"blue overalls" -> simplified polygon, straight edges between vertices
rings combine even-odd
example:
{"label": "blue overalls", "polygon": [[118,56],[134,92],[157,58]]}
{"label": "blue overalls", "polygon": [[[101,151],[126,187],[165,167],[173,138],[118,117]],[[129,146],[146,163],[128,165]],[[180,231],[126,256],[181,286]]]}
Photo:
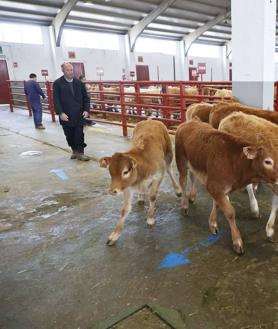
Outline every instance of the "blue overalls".
{"label": "blue overalls", "polygon": [[24,84],[25,93],[32,108],[34,122],[36,127],[41,126],[42,124],[42,106],[40,97],[41,95],[44,99],[46,97],[45,96],[39,84],[34,80],[29,80]]}

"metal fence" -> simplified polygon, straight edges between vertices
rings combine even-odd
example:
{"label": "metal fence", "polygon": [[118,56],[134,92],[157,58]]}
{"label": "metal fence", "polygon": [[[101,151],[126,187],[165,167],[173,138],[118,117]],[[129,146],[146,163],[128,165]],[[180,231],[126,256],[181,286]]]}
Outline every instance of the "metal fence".
{"label": "metal fence", "polygon": [[[91,105],[90,112],[95,121],[108,123],[116,125],[122,126],[123,136],[127,136],[127,127],[134,127],[137,122],[152,117],[157,120],[164,122],[170,132],[174,132],[179,124],[185,121],[186,108],[192,103],[203,102],[215,103],[221,101],[231,99],[231,93],[232,83],[225,81],[214,82],[180,81],[86,81],[85,85],[91,101]],[[10,108],[12,112],[16,108],[26,108],[30,116],[32,116],[32,110],[24,92],[24,85],[25,81],[13,81],[8,81],[10,96]],[[43,111],[51,114],[52,121],[55,122],[55,113],[52,88],[54,84],[50,81],[38,82],[48,98],[42,102]],[[278,80],[274,84],[274,110],[278,112]]]}

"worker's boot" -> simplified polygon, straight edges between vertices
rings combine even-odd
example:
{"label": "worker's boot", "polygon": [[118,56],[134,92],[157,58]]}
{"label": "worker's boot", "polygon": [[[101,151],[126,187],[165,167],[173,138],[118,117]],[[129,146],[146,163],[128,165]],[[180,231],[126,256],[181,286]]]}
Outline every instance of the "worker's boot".
{"label": "worker's boot", "polygon": [[86,155],[84,155],[84,149],[82,148],[83,149],[78,149],[77,153],[76,154],[76,158],[81,161],[89,161],[90,159],[90,157]]}
{"label": "worker's boot", "polygon": [[73,149],[72,151],[72,155],[71,155],[70,159],[77,159],[77,157],[78,151]]}

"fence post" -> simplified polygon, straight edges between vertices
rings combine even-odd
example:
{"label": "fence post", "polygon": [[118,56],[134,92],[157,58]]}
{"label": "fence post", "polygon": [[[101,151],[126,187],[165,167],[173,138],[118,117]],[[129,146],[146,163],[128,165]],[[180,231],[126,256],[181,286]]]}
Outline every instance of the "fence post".
{"label": "fence post", "polygon": [[275,96],[274,107],[274,111],[278,112],[278,83],[276,80],[274,87],[275,85]]}
{"label": "fence post", "polygon": [[24,80],[23,83],[23,87],[24,87],[23,91],[25,96],[25,100],[27,105],[27,108],[29,113],[29,117],[32,117],[32,109],[27,97],[27,95],[25,93],[25,88],[26,80]]}
{"label": "fence post", "polygon": [[53,98],[53,94],[51,88],[51,82],[47,80],[45,83],[46,87],[47,94],[49,107],[50,115],[51,113],[52,122],[55,122],[56,121],[55,114]]}
{"label": "fence post", "polygon": [[122,82],[121,81],[119,86],[120,88],[120,96],[121,110],[122,122],[123,136],[126,137],[127,137],[127,125],[126,108],[124,92],[124,86]]}
{"label": "fence post", "polygon": [[167,107],[168,107],[170,103],[169,97],[167,97],[168,93],[168,86],[164,85],[162,85],[162,104],[164,107],[162,111],[163,117],[164,118],[170,118],[170,113],[169,108],[164,108]]}
{"label": "fence post", "polygon": [[11,112],[15,111],[13,109],[13,101],[12,92],[11,81],[9,80],[7,80],[9,92],[9,100],[10,112]]}
{"label": "fence post", "polygon": [[[141,104],[140,103],[140,95],[139,97],[140,91],[140,84],[139,86],[137,82],[136,81],[134,85],[135,89],[135,94],[136,92],[135,100],[136,104]],[[136,105],[137,115],[141,115],[142,113],[142,107],[140,107],[137,105]]]}
{"label": "fence post", "polygon": [[180,83],[180,101],[181,99],[180,103],[181,109],[180,107],[181,115],[181,122],[184,122],[185,120],[186,103],[185,94],[185,87],[181,81]]}

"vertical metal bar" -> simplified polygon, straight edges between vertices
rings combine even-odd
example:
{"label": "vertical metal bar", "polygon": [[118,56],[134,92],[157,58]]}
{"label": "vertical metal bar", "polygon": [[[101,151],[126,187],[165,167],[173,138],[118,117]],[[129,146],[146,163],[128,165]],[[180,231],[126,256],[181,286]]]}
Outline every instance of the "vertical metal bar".
{"label": "vertical metal bar", "polygon": [[275,84],[276,91],[275,92],[275,96],[274,109],[277,113],[278,111],[278,81],[276,81]]}
{"label": "vertical metal bar", "polygon": [[176,79],[176,74],[175,61],[175,56],[173,56],[173,76],[174,82]]}
{"label": "vertical metal bar", "polygon": [[121,110],[122,122],[123,136],[126,137],[127,137],[127,125],[126,108],[124,92],[124,86],[122,82],[120,82],[119,88],[120,92],[120,96]]}
{"label": "vertical metal bar", "polygon": [[180,83],[180,94],[181,106],[180,104],[181,118],[180,116],[181,123],[185,121],[186,104],[185,93],[185,86],[181,81]]}
{"label": "vertical metal bar", "polygon": [[9,90],[9,101],[10,111],[13,112],[14,112],[13,105],[12,89],[11,85],[11,81],[7,81]]}
{"label": "vertical metal bar", "polygon": [[[135,101],[136,99],[136,104],[140,104],[140,86],[136,81],[135,84],[135,90],[136,94]],[[137,110],[137,115],[141,115],[142,113],[142,107],[136,106]]]}
{"label": "vertical metal bar", "polygon": [[57,121],[56,120],[55,116],[55,112],[53,98],[53,94],[51,88],[52,90],[51,86],[51,82],[49,81],[47,81],[45,82],[47,94],[48,100],[49,110],[51,115],[52,121],[53,122]]}

